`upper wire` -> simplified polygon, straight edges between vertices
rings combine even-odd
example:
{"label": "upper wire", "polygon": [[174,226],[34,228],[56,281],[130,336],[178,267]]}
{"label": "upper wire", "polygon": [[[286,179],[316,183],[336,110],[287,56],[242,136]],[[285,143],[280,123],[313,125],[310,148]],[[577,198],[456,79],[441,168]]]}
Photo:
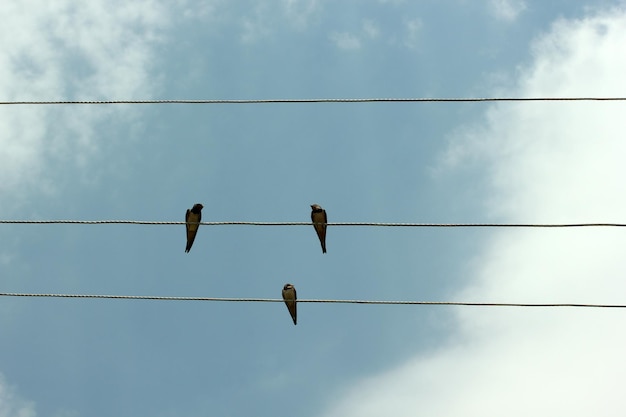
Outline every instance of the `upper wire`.
{"label": "upper wire", "polygon": [[45,101],[36,100],[8,101],[0,101],[0,105],[97,105],[120,104],[262,104],[281,103],[285,104],[304,103],[370,103],[443,102],[517,102],[540,101],[625,101],[626,97],[498,97],[490,97],[486,98],[322,98],[300,99],[200,99],[196,100],[186,99],[142,100],[67,100]]}

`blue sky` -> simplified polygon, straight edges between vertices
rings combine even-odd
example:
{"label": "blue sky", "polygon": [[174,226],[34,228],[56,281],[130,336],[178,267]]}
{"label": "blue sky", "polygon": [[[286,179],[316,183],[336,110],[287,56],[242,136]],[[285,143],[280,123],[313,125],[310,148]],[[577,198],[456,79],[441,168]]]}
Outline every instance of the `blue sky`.
{"label": "blue sky", "polygon": [[[622,102],[540,103],[436,103],[27,106],[2,106],[0,114],[0,219],[42,219],[183,221],[186,208],[202,202],[204,221],[309,221],[311,203],[323,205],[331,222],[625,222]],[[548,415],[620,415],[625,405],[621,388],[625,373],[622,310],[517,309],[301,304],[295,327],[283,303],[228,303],[0,297],[0,417],[199,416],[445,416]],[[0,94],[3,100],[260,99],[282,98],[626,96],[626,4],[616,1],[447,0],[443,1],[175,1],[27,1],[1,3]],[[108,225],[5,225],[0,225],[0,292],[278,298],[286,281],[295,284],[300,298],[451,301],[623,303],[624,235],[620,229],[526,230],[329,227],[324,256],[312,227],[201,226],[192,250],[186,255],[184,226]]]}

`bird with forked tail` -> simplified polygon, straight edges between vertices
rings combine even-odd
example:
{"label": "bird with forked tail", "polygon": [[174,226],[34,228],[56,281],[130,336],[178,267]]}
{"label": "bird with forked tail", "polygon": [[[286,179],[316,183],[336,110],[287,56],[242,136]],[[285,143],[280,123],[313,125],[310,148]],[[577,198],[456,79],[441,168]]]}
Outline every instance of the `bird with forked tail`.
{"label": "bird with forked tail", "polygon": [[321,244],[323,253],[326,253],[326,239],[327,219],[327,215],[325,210],[321,206],[317,204],[310,205],[312,209],[311,216],[312,222]]}
{"label": "bird with forked tail", "polygon": [[186,224],[186,228],[187,242],[185,251],[187,254],[190,250],[194,242],[201,220],[201,211],[203,208],[202,204],[196,203],[191,209],[187,209],[185,219]]}
{"label": "bird with forked tail", "polygon": [[294,325],[297,325],[297,309],[296,302],[297,296],[295,287],[291,284],[288,283],[284,285],[282,292],[282,296],[292,318]]}

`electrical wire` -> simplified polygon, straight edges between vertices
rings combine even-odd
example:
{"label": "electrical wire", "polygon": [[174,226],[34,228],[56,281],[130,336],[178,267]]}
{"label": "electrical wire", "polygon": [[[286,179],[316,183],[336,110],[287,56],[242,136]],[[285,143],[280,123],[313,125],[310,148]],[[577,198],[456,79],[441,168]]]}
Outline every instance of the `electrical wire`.
{"label": "electrical wire", "polygon": [[[373,227],[485,227],[533,228],[561,228],[584,227],[626,227],[626,223],[597,222],[583,223],[426,223],[382,222],[327,222],[326,226],[350,226]],[[187,224],[183,221],[152,221],[130,220],[0,220],[0,224],[85,224],[89,225],[104,224],[158,225],[182,225]],[[199,225],[214,226],[235,225],[258,226],[310,226],[314,224],[310,222],[270,222],[248,221],[217,221],[215,222],[200,222]]]}
{"label": "electrical wire", "polygon": [[[432,301],[405,301],[371,300],[319,299],[298,299],[297,303],[323,303],[346,304],[403,305],[459,306],[496,307],[549,307],[604,308],[626,308],[625,304],[600,304],[578,303],[510,303],[476,302]],[[199,301],[222,302],[284,302],[284,299],[256,298],[227,298],[203,297],[159,296],[124,295],[79,294],[22,293],[6,293],[2,292],[0,296],[15,297],[37,297],[66,298],[107,299],[144,300],[171,301]]]}
{"label": "electrical wire", "polygon": [[184,99],[142,100],[92,100],[78,101],[74,100],[44,101],[0,101],[0,105],[98,105],[121,104],[267,104],[324,103],[402,103],[411,102],[415,103],[432,102],[517,102],[540,101],[625,101],[626,97],[499,97],[489,98],[323,98],[301,99],[200,99],[196,100]]}

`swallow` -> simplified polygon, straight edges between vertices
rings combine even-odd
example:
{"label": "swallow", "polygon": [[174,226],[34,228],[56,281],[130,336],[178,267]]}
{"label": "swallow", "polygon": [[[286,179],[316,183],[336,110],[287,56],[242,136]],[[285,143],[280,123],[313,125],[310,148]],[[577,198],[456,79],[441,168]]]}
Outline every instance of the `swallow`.
{"label": "swallow", "polygon": [[297,320],[296,291],[295,287],[291,284],[288,283],[284,285],[282,292],[282,296],[292,318],[294,325],[297,325]]}
{"label": "swallow", "polygon": [[322,207],[317,204],[310,205],[312,209],[311,216],[312,222],[321,244],[323,253],[326,253],[326,244],[325,240],[326,238],[327,220],[327,216],[326,212]]}
{"label": "swallow", "polygon": [[191,209],[187,209],[185,219],[186,224],[186,228],[187,242],[185,252],[189,252],[192,246],[196,236],[201,220],[201,211],[204,205],[197,203]]}

